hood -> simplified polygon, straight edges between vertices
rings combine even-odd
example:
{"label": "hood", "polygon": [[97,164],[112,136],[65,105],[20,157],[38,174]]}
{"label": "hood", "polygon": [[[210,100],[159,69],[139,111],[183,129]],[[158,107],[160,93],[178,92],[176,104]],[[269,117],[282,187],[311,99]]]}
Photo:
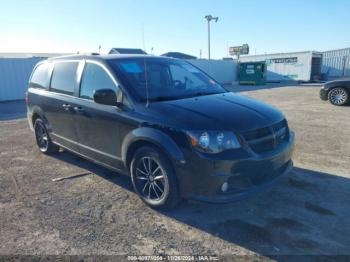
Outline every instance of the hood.
{"label": "hood", "polygon": [[252,130],[272,125],[277,122],[283,120],[284,116],[280,111],[268,105],[250,98],[232,93],[226,93],[222,94],[210,95],[191,98],[167,101],[152,103],[149,108],[152,114],[158,115],[158,118],[171,121],[175,125],[180,128],[188,130],[234,130],[239,132]]}
{"label": "hood", "polygon": [[350,87],[350,79],[345,79],[343,80],[337,80],[326,82],[324,85],[325,88],[337,87],[339,86]]}

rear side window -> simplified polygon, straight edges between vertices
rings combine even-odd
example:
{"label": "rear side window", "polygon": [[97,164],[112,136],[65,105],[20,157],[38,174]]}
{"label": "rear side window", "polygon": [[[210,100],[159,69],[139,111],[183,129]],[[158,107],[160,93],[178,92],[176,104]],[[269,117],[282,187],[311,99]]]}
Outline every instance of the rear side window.
{"label": "rear side window", "polygon": [[61,62],[55,64],[52,78],[51,83],[51,90],[60,93],[71,95],[74,93],[75,83],[76,85],[77,74],[77,70],[79,63],[77,62]]}
{"label": "rear side window", "polygon": [[38,65],[32,75],[30,82],[32,87],[41,88],[42,88],[46,89],[48,85],[49,81],[49,69],[48,64],[45,63],[43,64]]}
{"label": "rear side window", "polygon": [[111,89],[115,91],[117,94],[117,88],[110,76],[107,73],[102,67],[93,63],[86,63],[81,82],[80,93],[80,97],[82,98],[89,99],[93,99],[93,95],[95,90],[102,89]]}

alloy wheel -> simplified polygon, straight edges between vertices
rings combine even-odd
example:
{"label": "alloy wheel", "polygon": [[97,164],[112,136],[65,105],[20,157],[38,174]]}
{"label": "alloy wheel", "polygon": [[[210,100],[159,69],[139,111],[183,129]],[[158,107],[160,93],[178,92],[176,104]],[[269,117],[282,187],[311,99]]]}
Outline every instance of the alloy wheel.
{"label": "alloy wheel", "polygon": [[46,130],[42,123],[38,123],[35,127],[35,133],[38,146],[41,151],[45,151],[47,150],[49,141],[48,140],[48,135]]}
{"label": "alloy wheel", "polygon": [[334,88],[336,89],[332,89],[329,94],[329,99],[333,104],[338,105],[342,105],[347,101],[348,95],[344,89],[342,88]]}
{"label": "alloy wheel", "polygon": [[145,156],[139,160],[135,170],[136,174],[135,179],[136,177],[136,184],[140,193],[145,199],[153,201],[159,201],[163,198],[165,194],[164,192],[165,190],[166,176],[165,172],[161,166],[156,160],[149,156]]}

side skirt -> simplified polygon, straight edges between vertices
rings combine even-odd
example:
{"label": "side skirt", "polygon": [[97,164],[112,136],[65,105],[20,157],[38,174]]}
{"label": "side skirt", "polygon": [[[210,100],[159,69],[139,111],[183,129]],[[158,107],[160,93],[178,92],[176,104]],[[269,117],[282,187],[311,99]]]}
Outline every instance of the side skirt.
{"label": "side skirt", "polygon": [[60,147],[61,147],[68,151],[73,153],[74,154],[78,155],[78,156],[90,161],[96,164],[104,167],[110,170],[121,174],[124,175],[130,176],[129,172],[126,170],[118,169],[107,164],[101,162],[97,160],[91,158],[76,151],[68,148],[65,146],[61,145],[61,144],[54,141],[53,142],[53,143]]}

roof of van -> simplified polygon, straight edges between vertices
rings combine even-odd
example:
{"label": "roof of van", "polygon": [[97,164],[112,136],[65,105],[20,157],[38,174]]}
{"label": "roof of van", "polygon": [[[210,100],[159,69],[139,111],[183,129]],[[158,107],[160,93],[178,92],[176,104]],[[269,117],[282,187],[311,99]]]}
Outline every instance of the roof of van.
{"label": "roof of van", "polygon": [[79,60],[83,59],[100,60],[110,60],[128,58],[154,58],[165,59],[169,59],[169,57],[156,56],[152,55],[128,54],[109,54],[105,55],[95,54],[74,54],[76,55],[72,55],[53,57],[48,59],[49,61],[60,60]]}

